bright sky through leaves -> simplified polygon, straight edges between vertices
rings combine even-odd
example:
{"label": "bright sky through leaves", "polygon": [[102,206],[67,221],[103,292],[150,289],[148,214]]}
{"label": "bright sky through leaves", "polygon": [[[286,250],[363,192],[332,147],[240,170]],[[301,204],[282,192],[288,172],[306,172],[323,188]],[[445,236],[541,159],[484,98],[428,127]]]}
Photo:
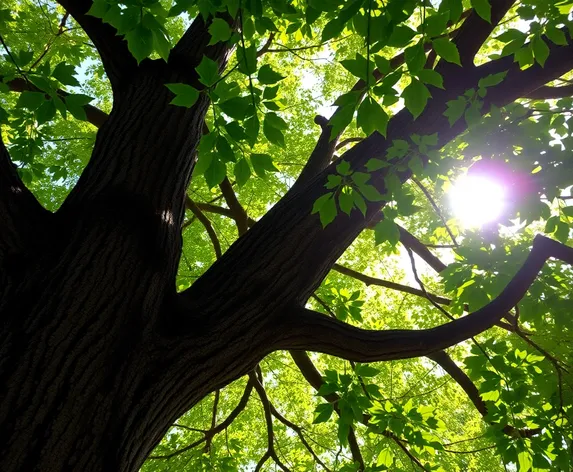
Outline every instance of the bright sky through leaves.
{"label": "bright sky through leaves", "polygon": [[502,185],[494,180],[480,175],[481,176],[465,176],[458,179],[454,184],[449,195],[449,200],[453,213],[465,227],[479,227],[486,223],[494,221],[498,218],[504,208],[505,196],[505,191]]}

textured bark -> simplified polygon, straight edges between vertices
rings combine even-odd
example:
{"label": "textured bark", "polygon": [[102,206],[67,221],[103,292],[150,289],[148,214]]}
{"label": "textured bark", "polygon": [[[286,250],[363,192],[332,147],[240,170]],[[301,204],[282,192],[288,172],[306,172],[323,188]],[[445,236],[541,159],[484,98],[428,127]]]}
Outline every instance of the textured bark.
{"label": "textured bark", "polygon": [[[181,250],[181,227],[187,189],[208,103],[204,94],[190,110],[168,105],[172,95],[163,84],[180,81],[200,87],[194,69],[205,53],[224,67],[228,51],[224,45],[208,46],[207,25],[198,17],[172,52],[168,64],[147,60],[137,67],[131,59],[124,63],[125,43],[110,37],[110,28],[83,14],[90,2],[60,0],[83,26],[100,51],[114,87],[114,109],[99,129],[92,157],[73,191],[55,215],[44,211],[20,182],[5,147],[0,143],[0,429],[0,471],[136,471],[173,421],[212,391],[249,372],[268,353],[279,348],[305,349],[310,347],[359,360],[381,360],[380,340],[397,344],[388,359],[424,354],[458,339],[446,332],[436,348],[428,335],[423,346],[404,348],[404,333],[367,334],[304,311],[302,307],[345,249],[379,211],[382,203],[370,203],[366,220],[357,212],[340,216],[324,230],[315,215],[310,214],[313,202],[323,194],[331,147],[314,156],[319,164],[298,185],[229,249],[188,291],[175,294],[175,274]],[[508,84],[487,91],[486,104],[502,105],[530,93],[573,67],[572,46],[554,47],[544,69],[534,67],[521,72],[508,57],[468,71],[460,69],[445,79],[446,91],[432,90],[433,97],[424,113],[414,122],[408,112],[399,113],[388,125],[388,141],[376,132],[343,156],[357,169],[371,157],[383,157],[391,140],[438,132],[442,145],[465,129],[462,123],[450,127],[443,115],[446,101],[454,98],[489,74],[509,69]],[[384,173],[373,176],[373,182],[383,189]]]}

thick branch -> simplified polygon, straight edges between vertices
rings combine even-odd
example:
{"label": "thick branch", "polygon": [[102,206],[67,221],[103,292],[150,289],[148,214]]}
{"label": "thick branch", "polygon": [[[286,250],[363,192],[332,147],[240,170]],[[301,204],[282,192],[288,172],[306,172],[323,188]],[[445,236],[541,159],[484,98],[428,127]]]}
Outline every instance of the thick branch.
{"label": "thick branch", "polygon": [[220,185],[220,188],[231,213],[231,217],[235,220],[238,230],[239,236],[243,235],[249,228],[249,220],[246,212],[238,199],[229,180],[226,176]]}
{"label": "thick branch", "polygon": [[277,342],[279,349],[306,350],[317,351],[360,362],[367,362],[416,357],[429,354],[449,347],[474,336],[490,328],[521,300],[548,258],[552,257],[573,265],[573,249],[539,234],[534,240],[533,247],[524,264],[498,297],[482,308],[468,315],[435,328],[420,330],[400,330],[372,331],[354,327],[311,310],[299,308],[296,315],[289,318],[282,339]]}
{"label": "thick branch", "polygon": [[447,266],[436,256],[420,241],[405,229],[399,226],[400,238],[400,242],[406,247],[410,249],[416,254],[438,273],[442,272]]}
{"label": "thick branch", "polygon": [[105,23],[100,19],[86,14],[92,5],[92,0],[57,0],[60,5],[70,14],[86,33],[95,45],[100,55],[104,67],[111,84],[114,88],[118,86],[122,80],[129,78],[137,68],[137,63],[135,59],[128,49],[126,41],[117,36],[117,30],[110,25]]}
{"label": "thick branch", "polygon": [[477,53],[491,33],[515,2],[515,0],[493,0],[491,3],[491,22],[488,22],[479,16],[474,9],[464,22],[453,41],[456,45],[460,54],[461,63],[463,67],[472,66],[475,57]]}

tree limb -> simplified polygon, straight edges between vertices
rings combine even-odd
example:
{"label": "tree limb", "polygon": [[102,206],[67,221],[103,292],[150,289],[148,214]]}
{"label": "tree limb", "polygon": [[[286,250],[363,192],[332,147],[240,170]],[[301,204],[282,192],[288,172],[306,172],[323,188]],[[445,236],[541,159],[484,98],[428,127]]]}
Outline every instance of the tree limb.
{"label": "tree limb", "polygon": [[422,192],[428,201],[435,212],[442,222],[452,241],[455,247],[459,246],[455,237],[436,202],[428,190],[423,184],[423,183],[414,177],[412,177],[412,180],[418,187]]}
{"label": "tree limb", "polygon": [[206,441],[209,436],[212,437],[228,428],[232,423],[245,408],[249,400],[252,391],[254,387],[253,381],[250,377],[241,398],[236,406],[222,423],[215,427],[205,432],[205,436],[202,438],[186,446],[171,453],[163,455],[153,455],[148,457],[148,459],[169,459],[190,450]]}
{"label": "tree limb", "polygon": [[[484,419],[487,415],[488,411],[486,404],[483,400],[476,386],[466,374],[453,360],[445,351],[439,351],[426,356],[435,362],[455,380],[464,391]],[[541,433],[542,428],[524,429],[518,429],[510,425],[504,425],[502,431],[509,436],[518,436],[524,438],[528,438]]]}
{"label": "tree limb", "polygon": [[491,3],[491,23],[480,17],[474,9],[472,11],[459,29],[455,37],[452,42],[456,45],[460,54],[460,58],[462,67],[472,66],[475,56],[491,33],[515,2],[515,0],[493,0]]}
{"label": "tree limb", "polygon": [[405,285],[389,281],[366,275],[337,263],[333,265],[332,269],[340,273],[359,280],[367,285],[375,285],[415,295],[424,298],[430,298],[437,303],[448,305],[452,302],[450,299],[432,294],[427,294],[423,291],[419,289]]}
{"label": "tree limb", "polygon": [[477,311],[434,328],[421,330],[397,330],[375,331],[357,328],[314,311],[302,308],[295,309],[295,313],[285,323],[283,338],[277,341],[277,349],[304,350],[317,351],[360,362],[368,362],[416,357],[429,354],[449,347],[478,334],[490,328],[523,297],[546,261],[551,257],[573,265],[573,249],[541,235],[537,235],[533,243],[533,247],[524,264],[498,297]]}
{"label": "tree limb", "polygon": [[280,413],[276,409],[272,403],[270,403],[271,412],[273,416],[286,426],[295,432],[304,446],[312,456],[316,463],[320,465],[326,472],[332,472],[319,457],[312,448],[306,439],[303,434],[303,429],[299,426],[289,420]]}
{"label": "tree limb", "polygon": [[252,381],[262,403],[267,427],[267,450],[260,460],[255,468],[255,471],[259,470],[269,458],[272,458],[281,469],[286,472],[290,472],[288,468],[281,462],[276,453],[274,446],[274,434],[271,409],[271,404],[264,388],[261,382],[257,377],[255,373],[251,372],[249,375],[250,380]]}
{"label": "tree limb", "polygon": [[99,53],[107,75],[113,88],[117,88],[124,79],[128,79],[135,71],[138,67],[135,59],[128,49],[127,42],[118,36],[116,29],[110,25],[105,23],[100,19],[86,14],[92,5],[92,0],[57,0],[60,5],[66,10],[83,29],[96,47]]}
{"label": "tree limb", "polygon": [[238,230],[239,236],[243,235],[249,229],[249,220],[246,212],[240,202],[239,202],[228,177],[225,177],[219,186],[226,202],[229,207],[231,213],[231,217],[235,220]]}
{"label": "tree limb", "polygon": [[220,258],[222,254],[221,247],[219,240],[210,221],[203,213],[199,207],[186,195],[186,207],[191,210],[197,219],[202,223],[206,230],[213,245],[216,257],[216,258]]}

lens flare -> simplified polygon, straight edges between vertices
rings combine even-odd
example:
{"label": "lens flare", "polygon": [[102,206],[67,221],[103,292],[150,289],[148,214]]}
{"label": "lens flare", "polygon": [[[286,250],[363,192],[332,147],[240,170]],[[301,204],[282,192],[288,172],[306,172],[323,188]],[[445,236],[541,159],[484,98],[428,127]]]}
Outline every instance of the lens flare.
{"label": "lens flare", "polygon": [[499,217],[504,207],[505,193],[504,187],[492,179],[479,175],[481,176],[468,176],[460,177],[454,184],[449,193],[450,204],[454,214],[463,226],[468,227],[478,227],[495,220]]}

